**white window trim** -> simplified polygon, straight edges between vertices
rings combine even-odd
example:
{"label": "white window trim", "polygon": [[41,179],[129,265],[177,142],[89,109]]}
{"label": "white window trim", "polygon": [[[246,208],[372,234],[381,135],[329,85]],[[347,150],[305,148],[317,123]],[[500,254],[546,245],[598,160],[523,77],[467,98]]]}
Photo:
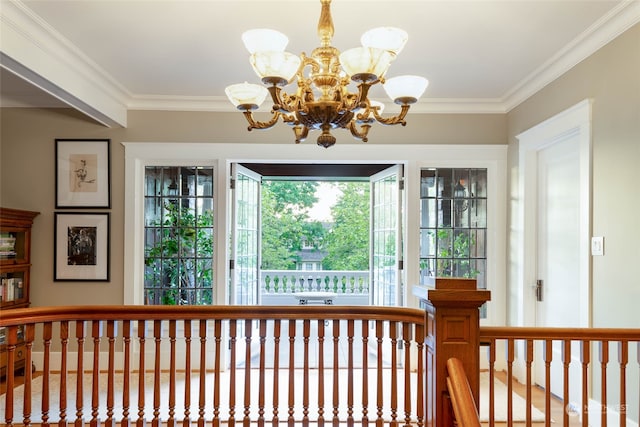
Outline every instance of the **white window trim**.
{"label": "white window trim", "polygon": [[[230,210],[230,195],[229,189],[230,165],[235,162],[270,162],[305,163],[310,161],[328,163],[394,163],[403,164],[405,172],[404,220],[405,224],[404,254],[418,254],[419,248],[419,211],[420,169],[430,167],[459,167],[486,168],[488,173],[489,215],[487,226],[488,239],[487,256],[487,286],[492,292],[492,300],[485,324],[504,324],[506,284],[506,215],[507,145],[422,145],[384,144],[364,146],[360,144],[337,145],[327,150],[322,149],[313,144],[300,145],[286,144],[171,143],[141,143],[123,142],[125,149],[125,197],[124,304],[143,305],[144,257],[143,249],[144,241],[144,170],[146,166],[172,166],[185,165],[214,167],[214,201],[215,217],[214,270],[215,302],[225,302],[228,279],[227,269]],[[405,259],[404,279],[409,289],[419,282],[418,256],[408,255]],[[411,296],[408,306],[417,306],[417,301]]]}

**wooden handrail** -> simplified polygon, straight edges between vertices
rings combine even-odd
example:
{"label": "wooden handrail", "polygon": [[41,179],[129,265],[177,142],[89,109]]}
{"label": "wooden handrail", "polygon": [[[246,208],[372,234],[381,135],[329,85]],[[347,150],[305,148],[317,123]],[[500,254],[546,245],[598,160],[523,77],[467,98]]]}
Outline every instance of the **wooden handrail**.
{"label": "wooden handrail", "polygon": [[156,319],[167,320],[213,320],[246,319],[249,310],[251,319],[262,319],[313,320],[325,318],[338,318],[346,320],[389,320],[419,324],[424,324],[424,314],[423,310],[400,307],[358,306],[305,306],[181,306],[177,310],[175,306],[101,305],[91,305],[89,306],[63,306],[17,309],[4,312],[0,318],[0,327],[24,325],[33,323],[84,320],[152,320]]}
{"label": "wooden handrail", "polygon": [[456,421],[458,427],[480,427],[480,422],[478,412],[475,401],[472,394],[468,379],[466,375],[461,361],[456,358],[451,358],[447,360],[447,369],[448,375],[447,380],[447,384]]}
{"label": "wooden handrail", "polygon": [[610,341],[631,340],[637,340],[640,334],[640,330],[636,328],[572,328],[550,327],[488,327],[484,326],[480,328],[480,339],[484,342],[490,339],[522,339],[545,340],[549,339],[560,340],[569,339],[578,341],[583,340],[601,341],[605,338]]}
{"label": "wooden handrail", "polygon": [[[0,410],[8,426],[16,421],[67,424],[143,425],[149,420],[154,427],[163,422],[173,426],[179,423],[217,426],[236,423],[264,425],[268,422],[313,423],[324,424],[330,416],[332,423],[364,423],[425,426],[425,316],[423,310],[397,307],[335,306],[312,306],[73,306],[43,307],[12,310],[0,318],[0,327],[5,327],[7,358],[7,394],[0,398]],[[24,386],[18,395],[13,393],[15,360],[19,352],[26,352],[29,365],[35,348],[38,368],[37,380],[28,373],[24,376]]]}

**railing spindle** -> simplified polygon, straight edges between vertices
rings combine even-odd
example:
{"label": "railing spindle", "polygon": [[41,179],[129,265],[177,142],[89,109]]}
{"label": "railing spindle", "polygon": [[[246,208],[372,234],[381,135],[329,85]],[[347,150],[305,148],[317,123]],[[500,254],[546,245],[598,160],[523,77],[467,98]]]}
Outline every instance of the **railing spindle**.
{"label": "railing spindle", "polygon": [[582,416],[582,423],[583,427],[589,427],[589,414],[588,405],[589,401],[588,388],[588,381],[591,347],[590,341],[586,340],[580,340],[582,376],[582,406],[581,410]]}
{"label": "railing spindle", "polygon": [[347,363],[348,367],[347,384],[347,427],[353,427],[354,423],[353,413],[354,397],[354,350],[353,346],[354,342],[354,320],[350,318],[347,322],[347,336],[348,350],[347,354],[348,358]]}
{"label": "railing spindle", "polygon": [[273,408],[272,427],[279,427],[279,382],[280,354],[281,320],[277,319],[273,320],[274,336],[274,345],[273,374],[273,389],[272,393],[273,397]]}
{"label": "railing spindle", "polygon": [[626,427],[627,402],[626,397],[626,367],[628,363],[628,341],[624,340],[618,343],[619,349],[618,353],[619,357],[620,373],[620,427]]}
{"label": "railing spindle", "polygon": [[607,383],[607,367],[609,360],[609,342],[604,340],[599,342],[599,357],[601,376],[601,427],[607,427],[608,422],[607,419],[608,406]]}
{"label": "railing spindle", "polygon": [[130,389],[131,367],[131,351],[130,347],[131,343],[131,320],[123,320],[122,324],[123,334],[123,392],[122,399],[123,411],[120,426],[123,427],[129,427],[131,423],[130,420]]}
{"label": "railing spindle", "polygon": [[167,427],[175,427],[176,425],[175,413],[176,397],[176,376],[175,378],[176,370],[176,321],[172,318],[169,322],[169,331],[170,357],[169,387],[168,412]]}
{"label": "railing spindle", "polygon": [[23,423],[26,427],[31,424],[31,402],[32,380],[32,365],[33,361],[32,356],[33,343],[35,338],[35,325],[32,323],[25,325],[24,338],[25,353],[24,370],[24,387],[23,410]]}
{"label": "railing spindle", "polygon": [[114,389],[115,367],[115,341],[116,333],[115,322],[110,319],[107,323],[108,355],[107,389],[107,397],[106,402],[107,408],[105,424],[105,427],[115,427],[115,421],[113,417],[114,413]]}
{"label": "railing spindle", "polygon": [[384,427],[383,410],[384,399],[383,396],[384,385],[383,376],[383,336],[384,324],[382,320],[376,320],[376,324],[377,362],[376,398],[377,412],[376,427]]}
{"label": "railing spindle", "polygon": [[533,340],[529,339],[525,341],[526,349],[526,361],[525,359],[526,367],[526,420],[529,425],[532,419],[532,412],[531,408],[532,398],[531,387],[532,389],[532,374],[531,370],[534,356],[534,344]]}
{"label": "railing spindle", "polygon": [[324,366],[324,351],[325,329],[325,319],[319,319],[317,325],[318,323],[318,366],[319,364],[318,373],[318,393],[317,397],[318,401],[318,417],[317,421],[318,427],[324,427],[324,393],[325,395],[324,378],[325,373]]}
{"label": "railing spindle", "polygon": [[68,423],[67,418],[67,397],[68,355],[69,327],[69,321],[60,321],[60,328],[61,350],[60,381],[59,399],[60,405],[60,416],[59,427],[66,427]]}
{"label": "railing spindle", "polygon": [[404,381],[404,395],[405,417],[405,427],[410,427],[411,423],[411,395],[412,397],[411,388],[411,333],[410,324],[403,322],[402,326],[403,330],[404,349],[403,349],[405,357],[404,364],[404,370],[405,374]]}
{"label": "railing spindle", "polygon": [[296,320],[289,320],[288,330],[289,332],[289,359],[288,372],[289,376],[288,395],[288,427],[295,427],[294,413],[295,401],[295,380],[294,376],[295,360],[295,346],[296,324]]}
{"label": "railing spindle", "polygon": [[334,427],[339,427],[339,406],[340,402],[339,383],[339,348],[340,326],[340,319],[333,319],[333,368],[333,413],[332,422]]}
{"label": "railing spindle", "polygon": [[17,326],[9,326],[6,331],[6,340],[7,345],[6,350],[6,390],[5,399],[6,403],[5,408],[5,421],[7,426],[11,426],[13,421],[14,399],[14,377],[15,373],[14,372],[15,354],[18,340],[17,335]]}
{"label": "railing spindle", "polygon": [[51,343],[52,337],[52,322],[45,322],[43,325],[43,345],[44,349],[43,354],[43,364],[42,375],[43,379],[42,384],[42,399],[41,406],[42,422],[41,426],[45,427],[49,426],[50,395],[50,389],[49,384],[51,379],[50,374]]}
{"label": "railing spindle", "polygon": [[303,387],[302,394],[303,392],[302,407],[303,410],[302,427],[308,427],[309,423],[309,387],[310,383],[309,378],[309,358],[310,322],[309,318],[303,321]]}
{"label": "railing spindle", "polygon": [[562,341],[562,351],[563,373],[563,402],[565,406],[565,410],[563,412],[563,425],[569,425],[569,412],[566,405],[570,405],[569,386],[569,371],[571,359],[571,340],[566,339]]}
{"label": "railing spindle", "polygon": [[398,383],[397,372],[398,368],[397,351],[397,322],[391,321],[389,324],[389,329],[391,348],[391,379],[390,400],[391,418],[390,427],[397,427],[398,423],[397,419],[398,399],[397,400],[398,392]]}
{"label": "railing spindle", "polygon": [[191,398],[191,340],[192,336],[191,321],[190,319],[185,319],[183,324],[185,343],[185,369],[184,392],[184,410],[183,427],[189,427],[191,424],[190,416]]}
{"label": "railing spindle", "polygon": [[513,339],[509,339],[507,343],[507,423],[511,426],[513,419],[513,365],[515,354],[515,342]]}
{"label": "railing spindle", "polygon": [[369,421],[368,417],[369,391],[368,376],[369,378],[368,357],[368,348],[369,326],[369,321],[365,319],[361,321],[362,345],[362,392],[362,416],[361,423],[362,427],[368,427]]}
{"label": "railing spindle", "polygon": [[260,347],[259,352],[259,373],[258,396],[258,427],[264,427],[265,421],[264,415],[265,413],[265,383],[266,361],[266,357],[265,353],[266,349],[266,339],[267,321],[264,319],[260,319],[259,324],[259,343]]}
{"label": "railing spindle", "polygon": [[153,320],[153,333],[155,346],[154,357],[153,391],[153,410],[152,427],[160,427],[160,387],[161,365],[161,351],[162,329],[162,320]]}
{"label": "railing spindle", "polygon": [[[100,423],[99,417],[100,395],[100,389],[99,385],[100,379],[100,366],[99,362],[100,348],[100,340],[102,333],[102,328],[100,320],[93,320],[92,325],[93,353],[92,374],[92,395],[91,414],[90,427],[97,427]],[[82,376],[81,371],[77,375]]]}
{"label": "railing spindle", "polygon": [[425,327],[421,324],[415,324],[415,339],[417,347],[417,386],[416,407],[417,427],[423,427],[425,424],[425,414],[426,410],[425,405],[425,385],[424,381],[425,375],[425,368],[424,364],[425,350],[424,342],[425,334]]}
{"label": "railing spindle", "polygon": [[[202,319],[199,322],[199,335],[200,349],[199,372],[199,387],[198,394],[199,398],[198,403],[198,414],[197,427],[205,427],[206,386],[206,340],[207,336],[206,325],[206,320]],[[218,427],[218,414],[214,412],[213,427]]]}
{"label": "railing spindle", "polygon": [[138,330],[137,331],[139,346],[138,365],[139,369],[138,376],[138,417],[136,421],[136,427],[145,427],[146,423],[145,416],[145,352],[146,330],[146,324],[144,320],[139,320],[137,326]]}
{"label": "railing spindle", "polygon": [[236,354],[237,324],[236,319],[231,319],[229,323],[230,355],[230,375],[229,382],[230,380],[229,401],[229,412],[228,427],[235,427],[235,412],[236,390],[236,366],[237,358]]}
{"label": "railing spindle", "polygon": [[83,363],[84,345],[85,338],[84,333],[84,321],[76,321],[77,358],[76,383],[76,412],[75,427],[83,427],[84,422],[83,417],[83,399],[84,395],[83,390],[83,381],[84,367]]}
{"label": "railing spindle", "polygon": [[[496,351],[496,340],[492,338],[489,342],[488,352],[489,382],[488,410],[489,414],[489,426],[494,427],[495,423],[495,373]],[[479,405],[482,402],[478,402]]]}
{"label": "railing spindle", "polygon": [[250,427],[250,417],[251,395],[251,352],[252,330],[252,320],[246,318],[244,327],[245,331],[245,358],[244,399],[244,408],[243,427]]}
{"label": "railing spindle", "polygon": [[[214,401],[214,416],[213,427],[219,427],[220,423],[220,405],[221,383],[220,379],[221,365],[221,355],[223,350],[222,339],[222,320],[216,319],[214,322],[214,339],[215,343],[214,354],[214,393],[213,397]],[[206,373],[206,370],[201,371]]]}
{"label": "railing spindle", "polygon": [[[543,356],[545,367],[545,414],[551,414],[551,365],[553,357],[553,340],[546,339],[543,343]],[[551,416],[545,416],[545,427],[550,427],[551,420]]]}

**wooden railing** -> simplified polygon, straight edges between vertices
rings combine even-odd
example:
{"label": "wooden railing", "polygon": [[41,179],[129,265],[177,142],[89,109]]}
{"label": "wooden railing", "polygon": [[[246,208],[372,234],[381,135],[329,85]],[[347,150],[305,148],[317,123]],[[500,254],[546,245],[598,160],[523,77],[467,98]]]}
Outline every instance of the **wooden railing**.
{"label": "wooden railing", "polygon": [[[14,310],[1,314],[0,327],[6,327],[8,369],[6,379],[6,390],[0,410],[5,423],[77,425],[142,426],[149,421],[155,426],[195,423],[199,426],[241,423],[263,425],[325,423],[413,425],[425,426],[424,311],[409,308],[320,306],[256,307],[220,306],[197,307],[132,306],[73,306]],[[36,372],[26,369],[23,384],[16,386],[13,368],[19,348],[26,353],[26,366],[35,365]]]}
{"label": "wooden railing", "polygon": [[[488,372],[488,422],[492,427],[495,422],[495,409],[498,404],[506,406],[506,421],[509,426],[515,424],[517,415],[529,426],[533,421],[532,411],[537,407],[542,413],[544,426],[558,425],[607,426],[638,426],[638,413],[640,409],[640,329],[584,328],[545,328],[481,327],[479,333],[481,344],[486,347],[481,364]],[[508,390],[504,402],[496,402],[496,385],[499,381],[504,381]],[[521,394],[525,399],[524,413],[516,414],[514,408],[514,396]]]}
{"label": "wooden railing", "polygon": [[447,360],[447,385],[454,414],[455,419],[458,427],[480,427],[480,421],[475,400],[472,393],[467,376],[461,361],[456,358],[451,358]]}
{"label": "wooden railing", "polygon": [[[637,426],[640,403],[640,329],[495,328],[460,328],[459,313],[449,320],[428,314],[428,318],[446,326],[442,334],[425,326],[425,311],[403,308],[351,306],[167,307],[141,306],[78,306],[10,310],[0,315],[0,327],[5,327],[7,365],[13,367],[21,352],[27,366],[35,366],[35,373],[27,368],[17,384],[14,369],[7,369],[5,394],[0,397],[0,422],[65,426],[69,424],[144,426],[147,421],[156,427],[163,423],[218,427],[222,424],[310,424],[384,425],[451,426],[451,414],[436,415],[435,407],[442,404],[438,375],[442,358],[436,349],[463,346],[476,334],[480,343],[480,358],[463,362],[468,384],[482,417],[482,405],[489,406],[482,424],[531,425],[535,420],[547,425]],[[474,390],[482,375],[488,376],[488,387],[479,394]],[[496,392],[501,381],[508,391],[503,398]],[[495,417],[501,404],[506,407],[504,419]],[[516,404],[518,394],[525,403],[520,409]],[[538,409],[543,418],[534,419]]]}

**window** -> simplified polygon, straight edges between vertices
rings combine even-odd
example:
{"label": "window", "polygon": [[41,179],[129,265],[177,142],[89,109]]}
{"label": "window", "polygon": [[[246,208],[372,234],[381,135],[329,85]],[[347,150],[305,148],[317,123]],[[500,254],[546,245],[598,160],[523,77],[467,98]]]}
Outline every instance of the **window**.
{"label": "window", "polygon": [[421,170],[420,193],[420,273],[421,281],[429,277],[453,277],[476,278],[478,288],[486,289],[487,229],[487,169],[463,168],[430,168]]}
{"label": "window", "polygon": [[145,171],[145,196],[144,215],[145,221],[144,298],[145,304],[168,305],[202,305],[211,304],[213,300],[213,167],[204,167],[146,166]]}

